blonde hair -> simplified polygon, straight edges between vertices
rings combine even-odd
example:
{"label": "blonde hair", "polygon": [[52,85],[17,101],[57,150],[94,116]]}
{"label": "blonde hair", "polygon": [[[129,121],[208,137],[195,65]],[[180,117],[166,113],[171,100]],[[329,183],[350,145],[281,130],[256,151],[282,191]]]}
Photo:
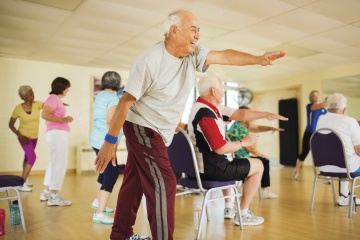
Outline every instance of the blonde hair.
{"label": "blonde hair", "polygon": [[319,91],[318,90],[314,90],[310,92],[309,96],[309,100],[310,102],[314,102],[313,99],[315,93],[319,93]]}
{"label": "blonde hair", "polygon": [[20,86],[18,92],[19,95],[22,100],[24,100],[24,98],[26,94],[29,90],[32,90],[31,86],[27,85],[23,85],[25,86]]}

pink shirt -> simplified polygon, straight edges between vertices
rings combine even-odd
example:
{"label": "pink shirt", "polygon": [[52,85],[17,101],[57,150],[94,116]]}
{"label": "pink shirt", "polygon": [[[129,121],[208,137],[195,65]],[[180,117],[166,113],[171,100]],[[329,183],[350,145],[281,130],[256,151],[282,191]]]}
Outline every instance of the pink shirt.
{"label": "pink shirt", "polygon": [[[51,94],[47,99],[44,104],[44,106],[48,106],[52,108],[53,110],[51,114],[57,117],[58,117],[62,118],[66,116],[66,109],[61,100],[57,95],[53,94]],[[70,130],[69,124],[68,123],[58,122],[46,121],[47,131],[56,130],[61,130],[69,132]]]}

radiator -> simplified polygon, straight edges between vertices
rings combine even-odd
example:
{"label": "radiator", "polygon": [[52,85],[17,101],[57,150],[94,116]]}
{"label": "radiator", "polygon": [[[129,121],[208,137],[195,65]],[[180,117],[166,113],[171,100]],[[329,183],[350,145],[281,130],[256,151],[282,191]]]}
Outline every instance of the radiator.
{"label": "radiator", "polygon": [[[90,145],[81,145],[83,146],[78,146],[76,150],[76,171],[78,174],[95,173],[95,167],[94,163],[96,156],[95,152]],[[127,151],[124,137],[123,137],[118,146],[116,154],[117,156],[117,161],[120,166],[120,164],[124,164],[126,163],[127,155]]]}

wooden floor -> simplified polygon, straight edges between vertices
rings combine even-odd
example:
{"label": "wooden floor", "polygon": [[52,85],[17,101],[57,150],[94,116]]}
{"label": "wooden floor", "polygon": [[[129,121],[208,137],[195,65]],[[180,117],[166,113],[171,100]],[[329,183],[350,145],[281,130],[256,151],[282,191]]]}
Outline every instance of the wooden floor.
{"label": "wooden floor", "polygon": [[[213,240],[224,239],[264,240],[268,239],[285,240],[319,239],[323,240],[354,239],[360,239],[360,207],[350,220],[347,215],[348,207],[335,207],[332,202],[331,191],[331,185],[319,184],[313,213],[309,212],[313,178],[312,167],[305,167],[301,171],[299,182],[292,182],[291,177],[292,168],[272,166],[271,171],[272,186],[271,190],[279,195],[279,199],[269,199],[259,200],[257,195],[252,201],[251,208],[254,213],[265,218],[265,224],[258,226],[248,226],[241,230],[233,225],[232,220],[223,220],[223,213],[224,205],[222,201],[213,202],[210,213],[211,221],[204,223],[201,239]],[[21,225],[10,226],[10,214],[8,210],[7,201],[0,201],[0,208],[6,209],[6,235],[0,238],[5,240],[12,239],[44,240],[61,239],[67,240],[78,239],[108,239],[112,227],[91,223],[93,210],[90,206],[95,196],[96,175],[87,175],[67,174],[61,194],[64,198],[73,200],[73,205],[69,207],[48,207],[46,202],[40,202],[39,198],[42,187],[43,176],[31,176],[30,180],[34,183],[33,192],[27,193],[21,192],[27,230],[27,234],[23,234]],[[176,225],[174,238],[180,240],[189,240],[195,238],[193,219],[194,207],[201,207],[202,195],[196,195],[177,196],[176,201]],[[143,203],[139,211],[137,221],[134,227],[136,233],[144,235],[150,235],[149,225],[147,221],[145,205]],[[121,174],[108,205],[114,208],[116,201],[117,195],[122,179]],[[360,192],[356,192],[359,197]]]}

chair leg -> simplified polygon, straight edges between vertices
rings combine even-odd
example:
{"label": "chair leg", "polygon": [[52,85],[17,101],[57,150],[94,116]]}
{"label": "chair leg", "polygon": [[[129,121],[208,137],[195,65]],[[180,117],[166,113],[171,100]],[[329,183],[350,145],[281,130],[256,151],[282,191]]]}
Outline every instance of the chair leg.
{"label": "chair leg", "polygon": [[261,186],[258,187],[258,193],[260,201],[262,199],[261,196]]}
{"label": "chair leg", "polygon": [[313,211],[314,202],[316,190],[317,182],[318,178],[316,175],[314,179],[313,189],[311,201],[310,211]]}
{"label": "chair leg", "polygon": [[[241,217],[240,201],[239,196],[235,196],[236,209],[239,217],[240,226],[240,230],[243,230],[242,215]],[[236,188],[234,190],[237,195],[238,195],[238,192]]]}
{"label": "chair leg", "polygon": [[337,205],[336,197],[334,183],[332,178],[331,184],[332,186],[333,197],[333,201],[335,206]]}
{"label": "chair leg", "polygon": [[207,205],[207,198],[210,191],[207,191],[204,195],[202,206],[201,210],[200,217],[198,224],[197,232],[196,236],[196,240],[200,239],[201,230],[202,226],[202,223],[206,209]]}
{"label": "chair leg", "polygon": [[353,180],[349,182],[351,182],[351,191],[350,195],[349,210],[349,218],[351,218],[352,214],[352,213],[356,211],[356,200],[354,196],[354,182]]}
{"label": "chair leg", "polygon": [[25,222],[24,218],[23,213],[22,205],[19,191],[17,190],[19,189],[14,188],[14,189],[16,193],[19,207],[20,217],[21,217],[21,221],[24,233],[26,233],[26,229]]}

